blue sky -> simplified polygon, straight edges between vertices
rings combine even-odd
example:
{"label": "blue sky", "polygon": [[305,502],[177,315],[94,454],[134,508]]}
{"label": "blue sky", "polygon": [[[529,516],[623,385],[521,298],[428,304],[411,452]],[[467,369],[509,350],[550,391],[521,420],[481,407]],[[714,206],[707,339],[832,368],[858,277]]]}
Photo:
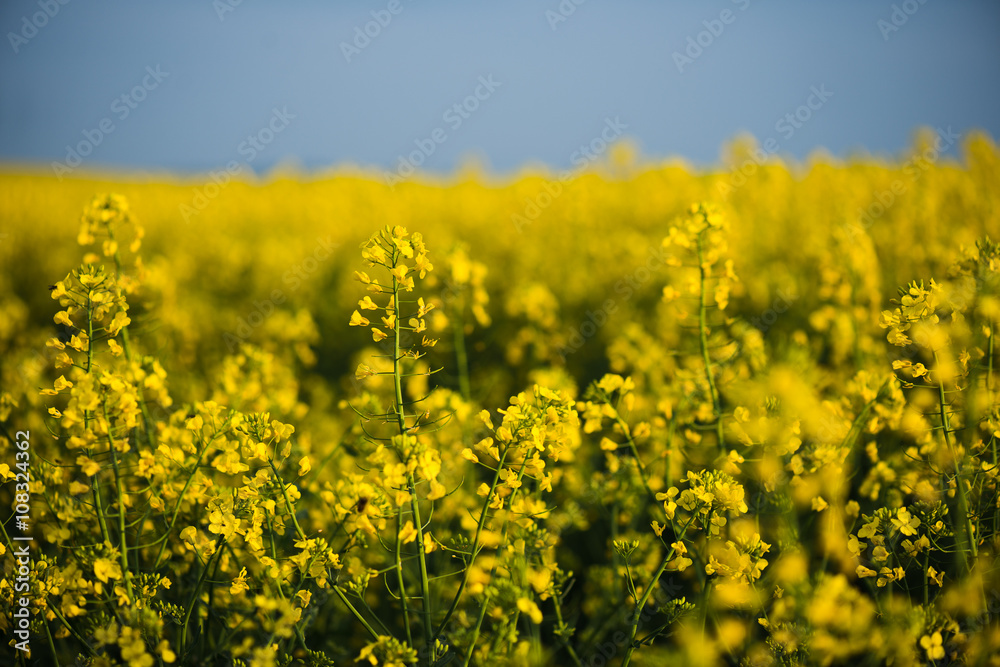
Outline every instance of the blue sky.
{"label": "blue sky", "polygon": [[858,151],[898,155],[919,125],[985,130],[1000,138],[1000,3],[968,0],[796,2],[725,0],[698,3],[627,0],[523,0],[452,2],[429,0],[300,1],[230,0],[67,0],[5,0],[0,7],[0,161],[50,164],[84,143],[84,166],[207,171],[237,160],[260,172],[289,160],[313,169],[343,163],[395,168],[401,157],[420,150],[424,169],[448,171],[472,154],[501,172],[539,161],[560,169],[572,166],[574,153],[600,136],[610,118],[651,157],[681,156],[699,165],[717,162],[722,145],[741,131],[777,140],[782,153],[801,158],[820,146],[842,157]]}

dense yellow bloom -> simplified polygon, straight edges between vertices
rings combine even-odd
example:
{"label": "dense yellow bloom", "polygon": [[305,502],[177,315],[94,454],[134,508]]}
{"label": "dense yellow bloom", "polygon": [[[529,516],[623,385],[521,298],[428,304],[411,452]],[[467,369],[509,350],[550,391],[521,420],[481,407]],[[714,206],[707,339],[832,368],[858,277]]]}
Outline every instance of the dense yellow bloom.
{"label": "dense yellow bloom", "polygon": [[[0,471],[11,514],[26,496],[34,551],[28,571],[32,618],[50,628],[61,665],[96,651],[95,664],[206,661],[277,665],[288,656],[319,666],[351,649],[361,664],[475,664],[588,663],[594,646],[619,646],[611,662],[801,664],[985,662],[1000,649],[989,609],[997,568],[995,444],[1000,435],[997,333],[1000,321],[1000,247],[986,236],[998,230],[1000,155],[989,141],[968,139],[957,160],[927,160],[933,142],[919,141],[901,164],[860,159],[838,164],[819,155],[795,170],[736,143],[724,156],[733,173],[638,162],[617,151],[593,169],[558,179],[530,172],[488,182],[473,172],[431,182],[417,177],[390,190],[369,173],[229,183],[190,226],[177,221],[191,187],[143,181],[117,185],[131,197],[92,195],[96,176],[63,180],[5,172],[0,212],[13,234],[0,247],[0,342],[2,360]],[[16,564],[0,580],[0,603],[15,608]],[[43,287],[24,280],[45,275],[52,301],[38,310]],[[373,340],[348,334],[349,325],[368,330]],[[80,202],[93,200],[71,233]]]}

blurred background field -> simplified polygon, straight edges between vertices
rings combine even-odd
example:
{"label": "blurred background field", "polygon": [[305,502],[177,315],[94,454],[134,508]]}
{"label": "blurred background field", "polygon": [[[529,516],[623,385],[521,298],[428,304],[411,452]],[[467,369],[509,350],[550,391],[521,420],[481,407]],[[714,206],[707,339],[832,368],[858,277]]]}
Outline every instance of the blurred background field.
{"label": "blurred background field", "polygon": [[[734,312],[762,327],[779,352],[794,331],[822,334],[836,361],[878,348],[877,313],[908,280],[942,276],[953,261],[980,236],[998,233],[997,150],[987,136],[964,137],[961,159],[938,158],[933,146],[938,134],[928,129],[899,163],[815,159],[803,165],[757,164],[752,139],[733,143],[731,171],[694,171],[679,164],[642,164],[625,144],[601,164],[564,182],[554,174],[528,172],[510,181],[471,171],[448,179],[407,181],[389,189],[377,173],[345,172],[317,178],[278,174],[265,180],[234,179],[214,190],[212,181],[76,178],[59,181],[43,174],[3,172],[0,204],[6,236],[0,244],[4,260],[5,342],[18,347],[43,339],[49,327],[47,286],[71,269],[78,251],[73,239],[83,205],[100,191],[124,194],[146,231],[144,261],[148,276],[136,325],[148,332],[167,365],[210,367],[233,349],[235,340],[296,354],[311,370],[335,384],[365,341],[363,334],[338,326],[355,297],[351,279],[357,246],[379,226],[397,224],[424,231],[442,259],[457,249],[489,268],[484,280],[492,324],[471,334],[473,373],[490,379],[481,400],[507,396],[535,367],[565,367],[572,377],[594,378],[625,361],[605,351],[638,325],[655,332],[661,325],[656,304],[668,279],[659,244],[673,220],[696,201],[717,201],[732,221],[731,244],[735,263],[745,277],[733,296]],[[609,298],[621,307],[580,345],[580,328]],[[781,291],[796,297],[786,313],[767,325],[759,321]],[[448,296],[448,278],[432,278],[431,293]],[[267,306],[277,290],[283,303]]]}

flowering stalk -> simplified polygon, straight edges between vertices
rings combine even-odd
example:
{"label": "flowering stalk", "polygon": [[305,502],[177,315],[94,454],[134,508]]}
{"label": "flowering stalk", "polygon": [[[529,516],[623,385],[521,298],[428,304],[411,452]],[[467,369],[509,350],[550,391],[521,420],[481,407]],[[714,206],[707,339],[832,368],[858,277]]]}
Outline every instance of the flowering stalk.
{"label": "flowering stalk", "polygon": [[[417,536],[417,549],[419,561],[424,639],[428,657],[432,653],[434,644],[432,622],[431,600],[425,553],[423,526],[413,472],[408,470],[407,482],[412,514]],[[405,407],[402,393],[401,346],[401,339],[403,332],[400,309],[400,283],[395,273],[392,278],[393,310],[393,317],[395,325],[393,329],[394,350],[393,361],[393,372],[395,395],[395,409],[400,437],[405,439],[408,429],[406,425]],[[392,269],[399,267],[400,252],[398,248],[393,250],[392,261]],[[405,590],[401,590],[401,597],[405,598]]]}
{"label": "flowering stalk", "polygon": [[[665,249],[673,249],[685,256],[692,257],[695,265],[682,261],[679,256],[669,255],[666,261],[668,266],[685,267],[688,273],[681,282],[681,289],[669,284],[663,288],[663,300],[670,303],[686,295],[697,300],[698,356],[702,369],[691,369],[691,375],[699,371],[704,379],[705,400],[698,414],[696,430],[714,430],[718,455],[726,455],[723,424],[723,403],[716,372],[710,351],[710,309],[715,308],[721,315],[729,305],[731,288],[739,280],[734,271],[732,259],[728,259],[727,220],[711,206],[703,203],[692,206],[687,215],[671,228],[662,243]],[[676,316],[682,322],[688,320],[690,315],[685,307],[679,307]]]}
{"label": "flowering stalk", "polygon": [[[94,243],[100,233],[106,234],[107,238],[102,245],[102,253],[113,260],[116,280],[122,286],[125,293],[131,293],[135,288],[136,283],[132,277],[123,278],[123,264],[119,242],[116,236],[115,227],[130,225],[134,231],[134,239],[129,245],[129,250],[135,254],[139,249],[145,234],[144,228],[136,222],[132,216],[127,202],[121,195],[101,195],[94,199],[83,213],[78,241],[82,246]],[[154,450],[156,446],[155,431],[145,395],[140,390],[137,401],[144,424],[144,437],[148,446]],[[119,309],[124,322],[120,331],[123,355],[130,364],[135,362],[127,312],[127,305],[123,302]],[[141,259],[136,256],[136,267],[141,270]]]}
{"label": "flowering stalk", "polygon": [[[392,336],[392,374],[393,390],[392,409],[380,416],[385,420],[394,422],[397,435],[388,439],[393,445],[402,469],[402,474],[394,467],[393,479],[400,479],[405,490],[388,488],[399,504],[408,503],[413,519],[412,534],[415,538],[420,578],[421,614],[425,648],[428,664],[432,661],[434,652],[433,612],[426,557],[426,539],[417,490],[416,472],[420,470],[430,483],[429,501],[444,497],[444,487],[436,480],[437,456],[425,448],[416,435],[420,425],[420,415],[414,416],[412,424],[408,424],[402,382],[404,375],[403,361],[408,358],[417,359],[423,355],[411,349],[404,350],[404,336],[423,333],[426,329],[424,317],[431,309],[421,298],[417,300],[418,311],[409,317],[402,311],[403,295],[415,288],[411,270],[422,278],[433,268],[426,255],[426,250],[420,233],[410,235],[403,227],[387,227],[371,237],[363,246],[362,256],[370,266],[382,266],[390,275],[390,286],[384,286],[366,273],[356,272],[356,277],[373,293],[389,297],[388,305],[378,306],[369,296],[361,300],[350,321],[351,326],[367,326],[371,323],[359,310],[383,311],[387,315],[381,319],[389,334],[377,327],[371,327],[373,339],[377,344]],[[407,603],[400,542],[410,541],[401,526],[396,535],[395,567],[405,617]],[[357,377],[362,378],[376,374],[363,364],[358,370]],[[404,621],[408,642],[412,641],[408,617]],[[432,347],[437,341],[423,337],[423,347]],[[408,258],[414,259],[412,267],[403,261]],[[372,463],[387,464],[382,458]],[[393,487],[396,483],[386,481],[386,486]],[[401,524],[402,508],[397,518]],[[377,456],[383,451],[380,444]]]}
{"label": "flowering stalk", "polygon": [[[471,662],[487,612],[494,597],[503,592],[496,579],[501,559],[511,540],[511,527],[518,527],[518,518],[529,501],[526,484],[530,480],[534,480],[539,491],[552,491],[552,476],[545,459],[556,461],[567,454],[571,433],[575,432],[579,424],[573,401],[558,393],[536,385],[530,396],[525,392],[511,398],[509,408],[499,411],[503,416],[502,426],[494,427],[489,411],[482,411],[478,417],[492,434],[475,445],[475,452],[469,448],[461,453],[464,458],[494,471],[496,481],[490,486],[480,484],[479,494],[487,498],[486,509],[504,510],[494,561],[487,579],[488,583],[478,613],[464,661],[467,666]],[[520,613],[530,614],[533,623],[540,624],[543,616],[534,601],[522,594],[527,554],[522,555],[516,605],[507,626],[515,628]],[[480,461],[481,456],[497,461],[496,468]],[[486,655],[501,637],[497,634]],[[506,569],[513,573],[514,568],[507,564]],[[480,515],[481,523],[486,513]]]}
{"label": "flowering stalk", "polygon": [[[468,651],[464,660],[463,667],[468,667],[472,658],[476,644],[478,640],[483,622],[491,600],[491,595],[488,591],[480,607],[475,627],[474,627]],[[501,554],[506,544],[509,525],[508,521],[509,515],[504,520],[501,531],[501,536],[497,552]],[[524,472],[524,466],[523,462],[517,474],[516,480],[520,484],[513,491],[511,495],[511,503],[519,490]],[[500,562],[498,558],[494,563],[491,569],[489,578],[491,582],[494,580]]]}

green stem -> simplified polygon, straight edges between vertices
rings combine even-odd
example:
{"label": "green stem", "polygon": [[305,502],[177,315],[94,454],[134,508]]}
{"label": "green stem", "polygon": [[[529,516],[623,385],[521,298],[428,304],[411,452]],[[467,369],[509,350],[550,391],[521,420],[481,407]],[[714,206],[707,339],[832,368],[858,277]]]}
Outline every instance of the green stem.
{"label": "green stem", "polygon": [[304,541],[307,540],[306,534],[299,524],[296,517],[294,508],[287,494],[283,480],[280,474],[274,464],[273,459],[268,459],[268,462],[280,489],[285,503],[286,509],[289,513],[298,536]]}
{"label": "green stem", "polygon": [[409,485],[411,497],[411,506],[417,533],[416,539],[421,581],[422,611],[424,636],[426,645],[429,665],[434,646],[434,639],[432,623],[432,613],[428,574],[424,545],[422,522],[412,473],[409,473]]}
{"label": "green stem", "polygon": [[338,586],[334,585],[333,589],[337,595],[374,639],[378,639],[379,635],[371,626],[367,621],[350,602],[344,593]]}
{"label": "green stem", "polygon": [[401,541],[399,538],[402,526],[402,511],[397,516],[397,533],[395,549],[395,560],[400,597],[402,608],[402,612],[407,642],[409,646],[413,646],[411,629],[407,604],[406,590],[404,582],[401,553]]}
{"label": "green stem", "polygon": [[46,620],[43,615],[42,619],[49,648],[52,654],[53,663],[56,667],[60,667],[58,656],[54,642],[47,619]]}
{"label": "green stem", "polygon": [[[206,562],[199,579],[193,591],[187,608],[184,616],[179,647],[183,653],[185,650],[190,620],[199,598],[201,588],[205,580],[210,569],[210,563]],[[223,538],[220,536],[216,542],[215,548],[215,552],[212,557],[218,558],[221,553]]]}
{"label": "green stem", "polygon": [[95,507],[101,530],[103,541],[109,544],[111,543],[111,537],[105,520],[104,513],[103,502],[100,490],[99,477],[99,472],[94,478],[92,490],[95,501]]}
{"label": "green stem", "polygon": [[128,550],[127,543],[124,492],[117,456],[115,443],[111,431],[111,425],[107,410],[107,402],[103,406],[104,416],[107,423],[109,447],[117,492],[119,535],[119,547],[122,572],[130,602],[133,600],[132,579],[128,564]]}
{"label": "green stem", "polygon": [[456,609],[468,580],[470,571],[480,551],[479,542],[484,525],[488,514],[489,506],[499,481],[500,471],[503,467],[508,451],[506,447],[501,455],[497,467],[478,522],[470,554],[470,562],[466,565],[460,585],[446,614],[436,632],[436,636],[440,636],[444,631],[448,622]]}
{"label": "green stem", "polygon": [[930,549],[929,546],[925,555],[923,572],[924,570],[923,583],[923,603],[926,608],[929,603],[929,580],[928,576],[930,555]]}
{"label": "green stem", "polygon": [[[102,535],[104,541],[110,544],[111,540],[110,534],[106,523],[102,497],[100,489],[100,470],[94,477],[92,489],[95,501],[95,508]],[[86,374],[90,375],[93,365],[93,311],[92,304],[88,297],[87,310],[88,342]],[[85,430],[89,430],[89,424],[91,417],[90,411],[84,411],[84,424]],[[92,454],[88,449],[88,455]]]}
{"label": "green stem", "polygon": [[[145,431],[146,441],[151,450],[155,450],[156,446],[154,434],[153,423],[149,413],[147,404],[144,398],[141,388],[139,388],[138,402],[145,427]],[[126,360],[131,364],[134,359],[128,326],[124,326],[120,331],[122,338],[122,346]],[[113,257],[115,263],[116,273],[116,280],[120,282],[122,273],[122,263],[119,250],[116,248]],[[116,241],[110,222],[107,227],[109,237],[112,241]]]}
{"label": "green stem", "polygon": [[714,579],[707,579],[702,596],[702,607],[701,626],[702,640],[705,641],[705,627],[709,612],[709,599]]}
{"label": "green stem", "polygon": [[724,447],[721,408],[719,394],[714,379],[708,345],[707,304],[707,296],[706,291],[708,276],[705,264],[704,253],[704,230],[697,236],[697,251],[700,280],[699,313],[699,334],[700,344],[707,382],[710,390],[716,420],[717,446],[721,454]]}
{"label": "green stem", "polygon": [[[631,624],[629,640],[622,666],[627,667],[630,663],[632,655],[636,647],[636,638],[638,631],[641,613],[651,594],[668,565],[673,558],[676,548],[672,546],[661,563],[649,584],[635,607]],[[694,515],[692,515],[677,538],[677,542],[680,542],[684,537],[688,528],[694,519]]]}
{"label": "green stem", "polygon": [[993,383],[992,379],[993,371],[994,341],[994,333],[991,325],[990,324],[988,350],[987,383],[987,392],[989,396],[989,404],[993,406],[993,393],[992,389]]}
{"label": "green stem", "polygon": [[96,657],[97,653],[87,640],[76,630],[70,625],[68,621],[58,608],[52,605],[47,602],[47,607],[60,621],[70,634],[72,634],[90,655]]}
{"label": "green stem", "polygon": [[[971,560],[975,560],[978,556],[978,551],[969,513],[968,500],[966,494],[959,457],[952,441],[950,422],[947,410],[947,402],[943,381],[939,376],[937,384],[939,395],[939,412],[946,445],[952,455],[956,485],[962,524],[963,541],[967,541],[971,559],[967,556],[965,560],[967,569],[971,572],[972,566]],[[939,367],[938,355],[935,351],[933,355],[936,368]]]}
{"label": "green stem", "polygon": [[[481,627],[492,596],[488,589],[486,595],[480,609],[467,654],[464,663],[466,667],[470,661],[481,630]],[[501,530],[501,538],[497,548],[497,555],[503,552],[507,537],[509,517],[509,511],[507,516],[504,520]],[[500,561],[499,556],[495,560],[490,572],[489,579],[490,585],[494,581]],[[510,497],[507,502],[509,507],[513,506],[513,501],[521,487],[519,484],[512,492]],[[526,460],[522,462],[517,475],[517,481],[521,481],[524,473]],[[515,617],[517,613],[515,609]]]}
{"label": "green stem", "polygon": [[564,621],[561,606],[560,595],[556,594],[553,598],[557,621],[557,630],[561,630],[563,633],[557,633],[564,647],[567,651],[576,667],[583,667],[582,662],[570,642],[570,637],[566,634],[569,630]]}
{"label": "green stem", "polygon": [[468,667],[471,661],[475,646],[478,640],[482,625],[491,597],[488,592],[478,614],[477,620],[470,642],[469,648],[463,663],[463,667]]}
{"label": "green stem", "polygon": [[[416,493],[414,476],[411,471],[407,476],[407,482],[413,519],[417,534],[417,550],[420,570],[423,626],[424,638],[426,646],[427,663],[429,666],[433,654],[434,644],[431,603],[424,545],[423,528],[418,500]],[[394,351],[393,368],[397,422],[399,434],[405,438],[407,430],[405,419],[405,410],[402,391],[401,350],[402,327],[399,297],[400,293],[400,284],[397,278],[393,276]],[[392,259],[393,269],[397,266],[400,255],[398,249],[394,249]]]}
{"label": "green stem", "polygon": [[625,436],[631,452],[636,462],[642,483],[650,498],[656,505],[662,509],[662,505],[655,499],[655,494],[650,487],[645,467],[641,459],[635,442],[631,434],[631,431],[628,425],[620,415],[617,409],[613,407],[615,414],[615,420]]}
{"label": "green stem", "polygon": [[91,373],[93,365],[93,347],[92,343],[94,326],[93,325],[93,308],[89,298],[88,297],[87,308],[88,343],[87,358],[87,366],[85,370],[88,375]]}

